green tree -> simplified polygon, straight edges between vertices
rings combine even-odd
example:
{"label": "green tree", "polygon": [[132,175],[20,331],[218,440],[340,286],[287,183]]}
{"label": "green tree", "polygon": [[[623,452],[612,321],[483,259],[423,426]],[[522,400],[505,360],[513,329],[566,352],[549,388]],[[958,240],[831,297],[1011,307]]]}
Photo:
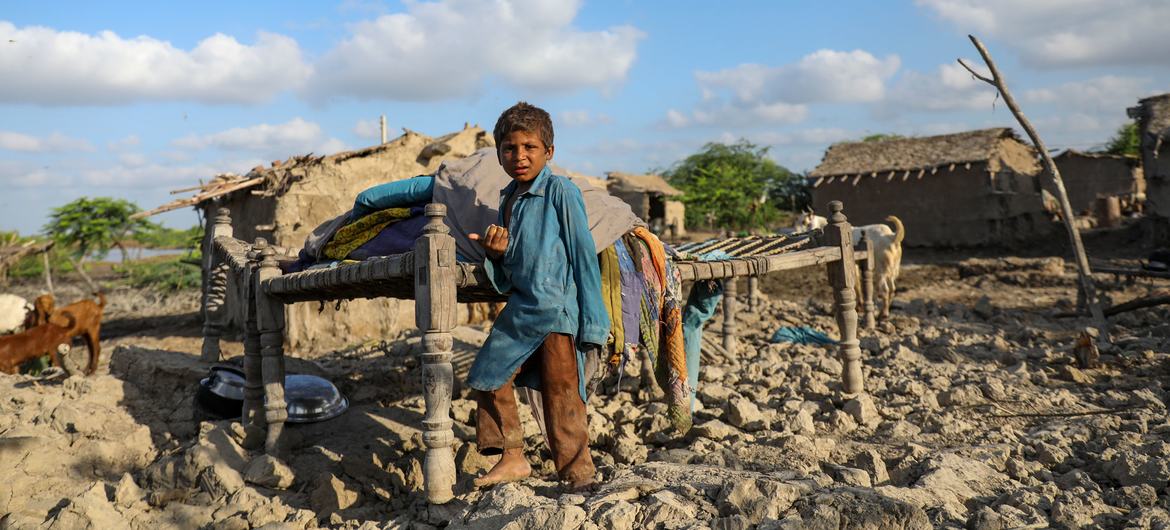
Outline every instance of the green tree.
{"label": "green tree", "polygon": [[779,216],[778,208],[788,206],[794,196],[801,193],[803,179],[767,157],[768,148],[755,145],[744,139],[732,144],[709,143],[700,151],[677,163],[663,174],[669,182],[684,192],[681,199],[686,205],[687,223],[692,226],[723,227],[738,229],[765,227]]}
{"label": "green tree", "polygon": [[1118,155],[1138,156],[1140,152],[1140,137],[1136,123],[1131,121],[1118,128],[1114,136],[1110,138],[1105,147],[1105,152]]}
{"label": "green tree", "polygon": [[123,263],[128,257],[123,241],[142,231],[155,230],[155,225],[145,219],[131,219],[132,215],[140,210],[137,206],[127,200],[101,197],[93,198],[83,197],[52,210],[49,223],[44,227],[44,231],[61,245],[71,250],[70,261],[92,287],[96,287],[85,273],[83,266],[87,258],[93,255],[103,255],[116,246],[121,251]]}

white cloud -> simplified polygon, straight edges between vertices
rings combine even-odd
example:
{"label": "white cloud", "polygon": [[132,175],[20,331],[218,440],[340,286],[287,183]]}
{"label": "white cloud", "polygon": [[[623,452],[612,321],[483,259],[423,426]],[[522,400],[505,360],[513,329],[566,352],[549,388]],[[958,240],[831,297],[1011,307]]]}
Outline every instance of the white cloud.
{"label": "white cloud", "polygon": [[323,55],[305,93],[316,102],[347,96],[362,99],[435,100],[476,94],[488,79],[496,79],[525,90],[566,92],[585,87],[606,89],[624,80],[636,57],[636,45],[643,33],[630,26],[618,26],[599,31],[582,31],[571,25],[580,8],[580,0],[503,0],[492,2],[469,0],[444,0],[429,2],[406,2],[406,10],[355,24],[349,37]]}
{"label": "white cloud", "polygon": [[1069,82],[1053,87],[1028,90],[1021,95],[1023,100],[1036,103],[1050,103],[1065,107],[1070,107],[1083,109],[1104,108],[1115,114],[1122,115],[1121,109],[1134,104],[1142,96],[1149,95],[1148,79],[1107,75],[1086,80]]}
{"label": "white cloud", "polygon": [[740,126],[799,123],[807,118],[810,104],[871,102],[881,100],[886,94],[886,82],[900,67],[900,57],[892,55],[880,59],[863,50],[840,51],[821,49],[805,56],[795,63],[777,66],[745,64],[713,72],[700,71],[694,74],[703,100],[688,114],[671,108],[665,116],[666,125],[677,128],[696,125],[707,126]]}
{"label": "white cloud", "polygon": [[171,165],[141,160],[127,160],[111,166],[87,169],[78,172],[82,182],[89,186],[99,186],[125,188],[154,189],[168,188],[178,185],[195,184],[201,179],[206,180],[219,173],[228,172],[242,173],[251,168],[266,163],[260,158],[242,158],[208,163],[201,163],[189,165]]}
{"label": "white cloud", "polygon": [[790,104],[868,102],[880,100],[884,96],[885,81],[895,73],[900,65],[900,58],[893,54],[880,60],[864,50],[855,50],[847,52],[823,49],[805,56],[796,63],[774,67],[755,64],[746,64],[714,72],[699,72],[695,75],[705,95],[730,90],[738,101],[746,103],[785,103]]}
{"label": "white cloud", "polygon": [[357,122],[352,130],[353,134],[364,139],[376,139],[380,140],[381,134],[381,129],[380,120],[368,119],[370,120],[360,120]]}
{"label": "white cloud", "polygon": [[1024,2],[1016,0],[917,0],[917,4],[926,8],[964,32],[995,38],[1016,50],[1026,64],[1045,67],[1144,65],[1170,66],[1170,45],[1164,37],[1165,29],[1170,22],[1170,4],[1163,0],[1031,0]]}
{"label": "white cloud", "polygon": [[49,167],[36,165],[28,162],[0,159],[0,183],[7,187],[20,188],[33,188],[45,186],[51,183],[55,186],[61,186],[67,183],[67,179],[53,173]]}
{"label": "white cloud", "polygon": [[232,37],[218,34],[205,38],[190,50],[180,50],[170,43],[147,36],[124,38],[107,30],[93,35],[36,26],[18,27],[9,22],[0,21],[0,36],[4,41],[4,53],[0,55],[0,102],[48,105],[91,105],[122,104],[143,101],[169,101],[184,100],[208,103],[257,103],[271,100],[276,93],[299,86],[309,75],[312,69],[303,61],[300,49],[295,40],[281,35],[260,32],[253,45],[242,44]]}
{"label": "white cloud", "polygon": [[609,115],[602,113],[591,113],[589,110],[572,110],[560,112],[558,116],[557,123],[568,127],[577,127],[611,123],[613,120]]}
{"label": "white cloud", "polygon": [[94,147],[87,141],[83,139],[72,138],[56,132],[52,133],[45,137],[40,137],[8,131],[0,131],[0,150],[27,152],[55,152],[78,151],[93,151]]}
{"label": "white cloud", "polygon": [[107,148],[112,151],[119,151],[135,147],[137,147],[141,142],[140,138],[135,134],[131,134],[127,136],[107,143]]}
{"label": "white cloud", "polygon": [[213,148],[229,151],[243,152],[256,155],[268,160],[283,159],[289,156],[311,152],[319,154],[331,154],[339,150],[344,150],[344,144],[336,139],[328,138],[318,124],[298,117],[282,124],[259,124],[247,127],[234,128],[219,132],[205,135],[191,135],[174,140],[172,144],[179,148],[199,150]]}
{"label": "white cloud", "polygon": [[895,81],[886,100],[875,106],[875,113],[881,116],[888,117],[911,111],[946,112],[950,111],[980,109],[990,110],[997,95],[994,87],[976,79],[958,63],[941,64],[934,72],[924,73],[913,71],[906,71]]}

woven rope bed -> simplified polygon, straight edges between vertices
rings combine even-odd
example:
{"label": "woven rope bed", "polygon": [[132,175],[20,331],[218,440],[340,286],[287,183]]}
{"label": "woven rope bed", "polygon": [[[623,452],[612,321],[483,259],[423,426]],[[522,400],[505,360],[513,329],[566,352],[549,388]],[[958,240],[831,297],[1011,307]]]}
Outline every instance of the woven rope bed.
{"label": "woven rope bed", "polygon": [[[278,260],[291,259],[287,251],[270,246],[262,238],[251,244],[234,238],[227,209],[219,209],[207,237],[211,254],[204,296],[203,360],[216,361],[220,356],[219,340],[231,311],[241,316],[244,323],[245,398],[241,420],[245,430],[245,447],[280,455],[282,434],[287,415],[284,393],[284,349],[285,305],[296,302],[388,297],[415,300],[416,327],[422,332],[421,372],[426,411],[421,425],[426,452],[423,469],[428,502],[439,504],[451,500],[456,477],[450,409],[453,387],[452,338],[457,302],[490,302],[507,300],[492,288],[481,265],[456,261],[454,240],[444,222],[446,206],[431,203],[424,209],[429,221],[411,252],[332,267],[282,275]],[[673,260],[683,280],[726,279],[723,306],[722,348],[734,353],[737,305],[736,278],[748,277],[750,308],[755,309],[758,276],[774,272],[825,264],[834,299],[834,311],[840,334],[839,355],[844,365],[842,387],[847,395],[863,392],[855,288],[860,280],[864,316],[869,329],[874,325],[872,262],[869,242],[863,241],[855,248],[841,202],[832,202],[828,227],[807,234],[718,239],[682,245],[675,249],[692,256],[720,250],[732,258],[718,261]],[[227,286],[236,285],[240,307],[227,307]]]}

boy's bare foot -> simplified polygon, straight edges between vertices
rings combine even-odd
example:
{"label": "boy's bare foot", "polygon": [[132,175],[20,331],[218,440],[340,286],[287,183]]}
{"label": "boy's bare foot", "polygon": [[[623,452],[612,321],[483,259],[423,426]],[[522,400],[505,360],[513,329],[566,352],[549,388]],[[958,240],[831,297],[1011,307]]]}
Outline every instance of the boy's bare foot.
{"label": "boy's bare foot", "polygon": [[524,456],[522,447],[514,449],[505,449],[499,461],[484,475],[473,480],[473,484],[477,487],[483,487],[501,483],[517,481],[529,477],[532,471],[531,467]]}

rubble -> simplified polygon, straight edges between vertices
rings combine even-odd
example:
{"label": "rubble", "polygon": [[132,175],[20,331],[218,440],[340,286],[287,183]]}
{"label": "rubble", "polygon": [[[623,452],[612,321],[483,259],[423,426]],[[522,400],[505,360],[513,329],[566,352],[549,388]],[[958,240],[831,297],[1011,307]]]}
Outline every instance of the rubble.
{"label": "rubble", "polygon": [[[239,422],[210,418],[193,406],[192,389],[207,367],[198,363],[198,337],[119,337],[97,376],[45,383],[23,375],[0,377],[0,528],[262,528],[647,528],[795,529],[800,528],[1146,528],[1170,525],[1170,426],[1165,413],[1164,375],[1170,367],[1170,333],[1153,333],[1170,315],[1164,307],[1133,311],[1118,320],[1118,352],[1102,353],[1099,367],[1082,369],[1074,347],[1084,328],[1054,316],[1072,285],[1054,261],[994,261],[949,268],[921,266],[905,269],[893,318],[876,332],[862,331],[866,392],[842,394],[835,347],[768,343],[773,322],[799,323],[834,333],[836,325],[819,300],[773,294],[756,310],[758,320],[741,324],[739,356],[706,364],[697,391],[694,429],[682,436],[668,430],[662,403],[646,399],[632,365],[618,391],[590,399],[590,443],[601,481],[594,491],[568,495],[556,481],[539,429],[525,406],[521,415],[533,478],[484,490],[471,488],[470,479],[495,463],[474,447],[474,398],[465,388],[457,390],[452,406],[459,478],[455,499],[445,506],[428,506],[422,493],[424,448],[418,426],[424,407],[410,350],[288,360],[290,370],[328,375],[352,399],[350,412],[324,423],[287,426],[287,450],[279,459],[242,448]],[[473,348],[483,332],[461,333]],[[721,315],[707,329],[719,329]]]}

